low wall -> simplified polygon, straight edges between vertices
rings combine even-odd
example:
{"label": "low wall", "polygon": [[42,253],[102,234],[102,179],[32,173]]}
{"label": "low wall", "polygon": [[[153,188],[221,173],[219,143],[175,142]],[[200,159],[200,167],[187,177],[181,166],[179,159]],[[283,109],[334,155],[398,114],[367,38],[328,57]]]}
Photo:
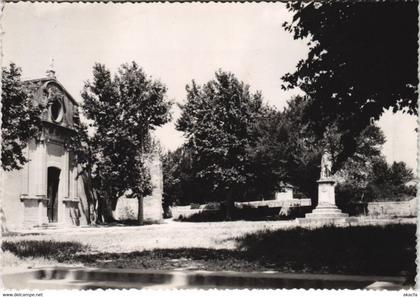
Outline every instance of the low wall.
{"label": "low wall", "polygon": [[[200,213],[204,211],[215,211],[213,210],[205,209],[206,204],[202,205],[201,204],[199,208],[191,209],[191,206],[177,206],[171,207],[172,217],[174,219],[179,219],[180,217],[187,218],[191,217],[192,215]],[[216,211],[219,209],[215,209]]]}
{"label": "low wall", "polygon": [[371,216],[395,216],[400,217],[417,216],[417,198],[413,198],[412,200],[406,201],[398,201],[376,202],[372,202],[368,203],[367,207],[368,215]]}
{"label": "low wall", "polygon": [[251,208],[266,207],[273,208],[284,207],[288,207],[288,208],[292,207],[311,206],[311,200],[309,199],[287,199],[289,200],[283,199],[285,200],[267,200],[261,201],[239,202],[235,202],[235,206],[238,208],[251,207]]}
{"label": "low wall", "polygon": [[[285,208],[287,209],[301,207],[306,207],[311,206],[311,199],[291,199],[287,200],[284,200],[267,200],[261,201],[239,202],[235,202],[235,206],[237,209],[252,208]],[[175,220],[180,218],[181,216],[184,218],[188,218],[196,214],[203,212],[207,212],[216,211],[220,210],[220,207],[216,207],[213,205],[210,209],[207,204],[203,204],[192,209],[190,205],[186,206],[177,206],[171,207],[172,216]]]}

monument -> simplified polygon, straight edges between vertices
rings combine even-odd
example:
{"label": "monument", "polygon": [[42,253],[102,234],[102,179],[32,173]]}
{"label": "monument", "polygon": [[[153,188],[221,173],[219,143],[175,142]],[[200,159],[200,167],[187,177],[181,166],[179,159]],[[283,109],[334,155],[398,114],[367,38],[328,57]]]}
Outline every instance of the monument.
{"label": "monument", "polygon": [[325,151],[322,157],[321,162],[321,168],[320,179],[316,182],[318,182],[318,203],[316,208],[310,213],[306,214],[306,219],[327,220],[336,220],[348,218],[348,214],[343,213],[336,205],[335,200],[335,185],[336,183],[332,174],[332,158],[331,154],[327,151]]}

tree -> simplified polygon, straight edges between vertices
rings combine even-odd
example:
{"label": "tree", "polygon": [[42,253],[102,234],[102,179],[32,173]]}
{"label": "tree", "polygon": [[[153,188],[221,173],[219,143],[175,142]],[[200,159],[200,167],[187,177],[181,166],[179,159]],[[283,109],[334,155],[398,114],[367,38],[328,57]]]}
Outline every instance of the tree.
{"label": "tree", "polygon": [[29,85],[25,85],[21,80],[21,69],[12,63],[7,67],[2,67],[2,84],[1,88],[2,92],[1,96],[2,106],[1,110],[2,114],[1,137],[1,165],[3,170],[8,171],[21,169],[24,164],[29,161],[25,156],[24,149],[30,140],[36,138],[40,133],[42,129],[41,112],[42,106],[38,106],[35,100],[32,100],[33,91]]}
{"label": "tree", "polygon": [[240,194],[241,188],[246,185],[249,178],[246,168],[246,148],[249,142],[249,127],[262,107],[261,93],[250,94],[249,86],[240,81],[232,74],[220,70],[215,73],[216,78],[199,87],[194,81],[186,87],[187,93],[187,103],[181,107],[182,113],[177,122],[177,129],[183,131],[188,140],[187,145],[192,151],[192,156],[197,177],[212,185],[212,192],[217,192],[226,202],[226,219],[231,219],[234,202]]}
{"label": "tree", "polygon": [[163,170],[163,186],[166,200],[165,204],[187,205],[193,203],[205,203],[213,200],[212,189],[211,185],[206,184],[204,180],[197,177],[195,168],[193,162],[191,149],[184,145],[172,152],[169,152],[164,155],[162,164]]}
{"label": "tree", "polygon": [[[276,128],[285,130],[285,135],[281,141],[276,145],[279,147],[284,147],[283,151],[285,152],[283,165],[286,176],[284,181],[292,184],[301,192],[308,197],[313,198],[313,202],[316,203],[317,189],[316,181],[320,176],[320,161],[324,150],[328,149],[332,155],[333,159],[333,171],[340,180],[356,180],[360,182],[367,179],[367,175],[362,169],[380,154],[381,148],[385,140],[383,133],[376,125],[370,125],[364,129],[356,140],[356,149],[352,156],[347,159],[345,163],[336,163],[337,156],[340,155],[345,148],[341,145],[340,140],[341,134],[335,123],[331,123],[322,137],[318,137],[313,130],[313,127],[304,116],[308,103],[303,97],[298,96],[291,99],[286,107],[281,114],[285,126]],[[267,131],[267,138],[274,133]]]}
{"label": "tree", "polygon": [[166,100],[166,87],[160,82],[146,76],[145,72],[134,61],[130,64],[122,64],[112,79],[110,71],[103,65],[95,64],[93,68],[93,82],[86,81],[82,94],[84,101],[82,109],[89,122],[89,126],[93,131],[93,135],[84,140],[87,142],[83,157],[88,166],[99,201],[99,220],[106,221],[112,221],[112,212],[115,208],[119,197],[123,195],[138,199],[139,205],[139,213],[138,218],[140,225],[143,219],[142,204],[143,197],[151,193],[151,188],[149,172],[145,166],[145,149],[149,136],[149,131],[169,121],[171,103]]}
{"label": "tree", "polygon": [[373,165],[370,173],[368,177],[368,182],[366,188],[364,189],[368,200],[389,200],[387,199],[395,200],[405,196],[415,196],[415,189],[405,185],[414,178],[412,170],[408,168],[404,162],[394,162],[390,167],[387,163],[384,158],[379,158]]}
{"label": "tree", "polygon": [[307,58],[299,62],[295,71],[283,76],[285,90],[298,87],[304,91],[309,104],[305,115],[313,126],[316,133],[321,136],[330,123],[336,123],[341,135],[340,141],[344,147],[337,160],[340,164],[353,154],[357,146],[355,140],[372,121],[378,119],[386,109],[406,111],[410,114],[417,114],[417,95],[418,75],[417,71],[418,3],[414,1],[402,2],[330,2],[295,2],[287,4],[288,9],[294,13],[293,21],[284,24],[284,28],[293,34],[295,39],[309,39],[309,53]]}
{"label": "tree", "polygon": [[272,108],[264,107],[257,116],[255,122],[250,124],[250,140],[246,148],[247,156],[247,171],[249,176],[249,180],[245,188],[247,190],[245,200],[256,200],[267,199],[274,196],[274,192],[281,189],[282,185],[290,180],[289,169],[287,165],[293,154],[294,147],[290,144],[293,140],[290,131],[292,123],[285,117],[283,113]]}

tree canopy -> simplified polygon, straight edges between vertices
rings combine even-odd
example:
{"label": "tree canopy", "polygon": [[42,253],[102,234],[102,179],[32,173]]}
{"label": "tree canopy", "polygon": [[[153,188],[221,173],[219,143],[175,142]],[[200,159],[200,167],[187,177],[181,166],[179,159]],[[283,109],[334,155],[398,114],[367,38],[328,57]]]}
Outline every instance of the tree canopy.
{"label": "tree canopy", "polygon": [[[93,68],[93,82],[86,81],[82,94],[84,100],[82,108],[90,127],[93,131],[92,135],[79,140],[87,142],[85,153],[82,159],[88,162],[94,188],[98,191],[98,196],[102,204],[100,211],[103,215],[103,220],[111,220],[110,210],[115,209],[118,198],[125,194],[140,200],[144,196],[150,194],[151,188],[149,172],[145,166],[144,152],[149,136],[149,130],[166,123],[170,118],[169,112],[171,104],[166,98],[166,88],[162,83],[147,76],[144,71],[135,63],[121,65],[116,74],[112,77],[110,72],[103,64],[95,64]],[[141,206],[141,201],[139,201],[139,220],[142,221]]]}
{"label": "tree canopy", "polygon": [[2,134],[1,153],[1,157],[2,169],[7,171],[21,169],[24,164],[29,161],[26,157],[23,150],[27,145],[29,140],[39,135],[42,129],[41,118],[41,112],[42,106],[38,106],[35,100],[31,100],[33,93],[29,85],[25,85],[21,80],[21,69],[12,63],[7,67],[2,67],[2,92],[1,96],[2,104],[2,121],[1,130]]}
{"label": "tree canopy", "polygon": [[[317,190],[316,180],[320,178],[320,163],[322,155],[326,147],[331,153],[334,160],[344,149],[340,142],[341,135],[335,124],[330,124],[323,138],[318,139],[309,123],[305,121],[303,115],[308,102],[299,96],[291,99],[283,111],[272,111],[278,120],[274,120],[268,116],[264,116],[261,120],[268,123],[272,128],[259,129],[260,137],[257,141],[258,147],[265,147],[264,154],[267,164],[274,165],[273,169],[281,174],[275,176],[276,180],[292,184],[297,191],[312,199],[316,202]],[[381,154],[381,147],[385,140],[382,132],[376,125],[370,125],[364,129],[356,140],[356,146],[355,153],[344,162],[333,167],[334,173],[340,176],[356,179],[358,174],[357,169],[350,172],[348,164],[352,164],[362,172],[362,167]],[[277,189],[274,183],[266,188],[272,191]]]}
{"label": "tree canopy", "polygon": [[183,131],[188,140],[187,144],[192,150],[192,156],[197,176],[209,182],[213,187],[212,191],[220,192],[221,198],[227,201],[232,205],[235,198],[231,195],[237,195],[250,178],[246,168],[246,148],[249,142],[249,127],[263,107],[260,93],[251,93],[248,85],[241,82],[232,74],[220,70],[215,73],[215,78],[201,86],[197,85],[194,81],[186,87],[187,93],[187,103],[181,107],[182,113],[177,122],[177,129]]}
{"label": "tree canopy", "polygon": [[377,120],[385,110],[390,109],[394,111],[402,110],[411,114],[417,114],[417,95],[418,75],[417,71],[418,7],[417,1],[357,2],[329,2],[295,2],[287,4],[288,9],[294,13],[293,21],[284,24],[284,28],[293,34],[295,39],[308,39],[309,51],[307,58],[300,61],[294,72],[283,76],[285,90],[298,87],[304,91],[309,104],[305,115],[317,134],[322,137],[325,130],[331,123],[336,123],[341,133],[340,141],[345,148],[337,159],[342,163],[347,157],[352,155],[357,145],[355,139],[373,120]]}
{"label": "tree canopy", "polygon": [[[248,201],[266,199],[273,199],[275,191],[280,190],[287,182],[295,187],[295,194],[312,198],[316,204],[317,190],[316,182],[320,174],[320,162],[323,151],[327,146],[334,156],[338,155],[343,148],[340,144],[340,132],[331,125],[326,136],[320,140],[316,137],[310,125],[304,121],[302,115],[308,102],[301,97],[295,97],[290,100],[283,112],[263,105],[244,123],[247,127],[241,136],[244,144],[241,151],[241,173],[246,182],[234,188],[234,201]],[[209,146],[197,148],[196,143],[202,143],[191,137],[189,142],[183,147],[172,153],[168,153],[164,159],[164,191],[174,202],[182,204],[211,202],[226,198],[226,192],[214,190],[214,181],[210,171],[208,179],[199,178],[201,168],[208,168],[209,164],[201,163],[202,151],[213,150],[220,151],[219,142],[205,142]],[[365,188],[370,170],[370,165],[380,154],[381,147],[384,142],[383,132],[377,126],[369,125],[361,134],[356,141],[357,147],[354,155],[339,167],[334,168],[334,172],[342,179],[354,181],[352,188],[364,182]],[[209,108],[199,110],[206,115],[207,121],[213,117],[215,104],[208,104]],[[214,159],[208,159],[213,164],[219,162],[226,162],[219,155],[215,155]],[[205,138],[211,132],[203,133],[198,136]],[[196,120],[197,126],[202,120]],[[230,158],[239,158],[232,154]],[[223,168],[223,163],[218,167]],[[198,131],[203,127],[199,126]]]}

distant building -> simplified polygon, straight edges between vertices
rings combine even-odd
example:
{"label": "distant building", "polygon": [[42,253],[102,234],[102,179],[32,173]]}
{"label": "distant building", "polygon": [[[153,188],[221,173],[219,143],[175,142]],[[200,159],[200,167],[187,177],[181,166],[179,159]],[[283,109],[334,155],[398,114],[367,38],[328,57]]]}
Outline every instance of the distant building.
{"label": "distant building", "polygon": [[[4,189],[1,204],[2,231],[49,225],[66,226],[72,226],[85,225],[89,223],[91,204],[89,198],[87,186],[82,177],[78,175],[78,169],[73,153],[65,147],[65,141],[71,134],[76,133],[74,124],[78,121],[78,104],[74,99],[56,79],[54,70],[49,70],[45,78],[30,80],[23,82],[35,88],[33,99],[47,107],[41,116],[43,121],[43,129],[40,139],[30,141],[24,152],[29,161],[22,169],[2,173]],[[162,172],[158,158],[152,158],[153,161],[149,162],[151,168],[152,180],[154,187],[153,194],[145,200],[144,207],[147,214],[146,221],[162,221],[162,190],[160,185]]]}

